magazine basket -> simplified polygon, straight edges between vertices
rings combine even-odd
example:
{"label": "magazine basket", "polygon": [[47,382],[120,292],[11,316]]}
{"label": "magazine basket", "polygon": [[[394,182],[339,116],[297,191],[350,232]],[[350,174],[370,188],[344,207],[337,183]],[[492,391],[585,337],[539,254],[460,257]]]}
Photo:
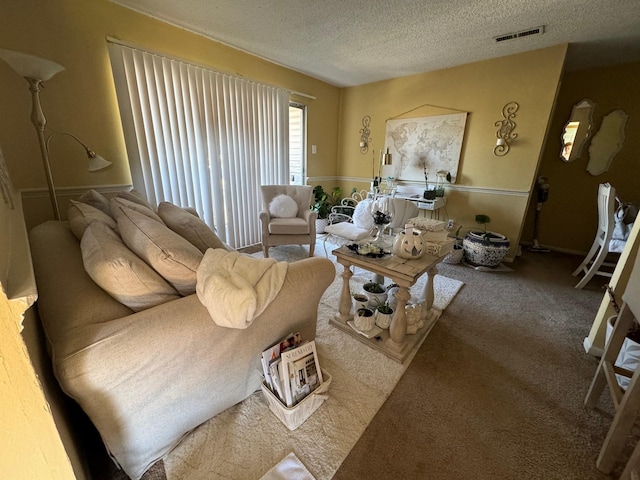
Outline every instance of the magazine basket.
{"label": "magazine basket", "polygon": [[323,368],[322,373],[324,382],[297,404],[291,407],[287,407],[283,404],[263,381],[262,386],[262,390],[271,411],[292,431],[298,428],[313,412],[319,408],[328,397],[326,393],[331,382],[331,376]]}

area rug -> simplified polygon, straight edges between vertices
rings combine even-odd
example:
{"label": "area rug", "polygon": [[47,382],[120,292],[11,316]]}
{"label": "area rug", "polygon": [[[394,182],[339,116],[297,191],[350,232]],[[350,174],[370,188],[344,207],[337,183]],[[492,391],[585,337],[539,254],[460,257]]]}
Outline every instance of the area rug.
{"label": "area rug", "polygon": [[[207,480],[214,479],[257,480],[290,453],[294,453],[317,480],[326,480],[331,478],[393,389],[406,369],[419,345],[404,364],[399,364],[330,325],[328,320],[336,313],[342,282],[342,266],[337,265],[336,278],[320,300],[316,341],[321,367],[331,375],[332,380],[328,393],[328,399],[296,431],[291,431],[270,411],[262,392],[256,392],[249,398],[203,424],[192,432],[171,452],[163,459],[167,480]],[[449,304],[464,283],[438,275],[434,279],[435,308],[442,310]],[[272,248],[269,255],[278,260],[294,261],[306,257],[306,248],[295,246]],[[357,270],[351,280],[353,289],[357,283],[368,281],[366,271]],[[421,279],[412,290],[419,298],[425,279]]]}

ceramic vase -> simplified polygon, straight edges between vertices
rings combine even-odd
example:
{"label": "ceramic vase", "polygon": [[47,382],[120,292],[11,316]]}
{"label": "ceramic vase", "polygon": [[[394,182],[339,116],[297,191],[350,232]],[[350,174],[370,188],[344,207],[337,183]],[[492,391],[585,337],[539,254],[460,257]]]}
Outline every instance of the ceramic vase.
{"label": "ceramic vase", "polygon": [[378,310],[377,310],[375,316],[376,314],[375,325],[376,325],[380,328],[384,329],[388,329],[390,325],[392,317],[393,317],[393,312],[391,313],[383,313]]}
{"label": "ceramic vase", "polygon": [[368,308],[362,308],[357,310],[354,318],[354,322],[357,329],[363,332],[367,332],[371,330],[375,323],[375,318],[374,311]]}
{"label": "ceramic vase", "polygon": [[387,296],[386,287],[380,284],[375,284],[376,285],[380,285],[384,291],[381,293],[373,292],[368,290],[374,285],[374,281],[363,285],[364,293],[369,297],[369,301],[368,306],[374,308],[374,309],[378,306],[383,304],[387,300]]}
{"label": "ceramic vase", "polygon": [[508,238],[501,234],[493,232],[474,231],[470,231],[466,236],[463,241],[464,258],[470,264],[474,266],[481,266],[491,268],[497,268],[509,251],[510,243]]}

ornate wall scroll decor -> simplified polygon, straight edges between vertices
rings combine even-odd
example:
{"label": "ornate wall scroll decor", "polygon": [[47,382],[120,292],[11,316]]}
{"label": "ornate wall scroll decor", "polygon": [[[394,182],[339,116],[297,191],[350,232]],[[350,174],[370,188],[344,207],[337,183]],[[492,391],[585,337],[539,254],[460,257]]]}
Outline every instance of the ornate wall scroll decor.
{"label": "ornate wall scroll decor", "polygon": [[503,156],[507,154],[510,148],[510,142],[516,138],[518,134],[512,132],[516,128],[516,124],[513,120],[519,107],[518,103],[514,102],[509,102],[502,109],[503,120],[496,121],[494,126],[499,127],[496,133],[497,139],[493,152],[497,156]]}
{"label": "ornate wall scroll decor", "polygon": [[367,115],[363,117],[362,122],[363,127],[360,130],[361,137],[360,138],[360,150],[361,154],[366,154],[368,150],[369,145],[371,142],[370,134],[370,130],[371,116]]}

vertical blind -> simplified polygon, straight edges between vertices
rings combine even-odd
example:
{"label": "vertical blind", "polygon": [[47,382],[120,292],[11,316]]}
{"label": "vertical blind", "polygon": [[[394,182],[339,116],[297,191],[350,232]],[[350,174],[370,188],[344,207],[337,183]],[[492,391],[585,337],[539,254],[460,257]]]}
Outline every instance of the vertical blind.
{"label": "vertical blind", "polygon": [[178,205],[194,207],[205,222],[216,230],[222,240],[237,248],[260,242],[259,212],[261,208],[260,184],[289,184],[289,91],[259,84],[181,61],[109,41],[109,50],[121,115],[134,188],[142,192],[152,202],[168,201]]}

